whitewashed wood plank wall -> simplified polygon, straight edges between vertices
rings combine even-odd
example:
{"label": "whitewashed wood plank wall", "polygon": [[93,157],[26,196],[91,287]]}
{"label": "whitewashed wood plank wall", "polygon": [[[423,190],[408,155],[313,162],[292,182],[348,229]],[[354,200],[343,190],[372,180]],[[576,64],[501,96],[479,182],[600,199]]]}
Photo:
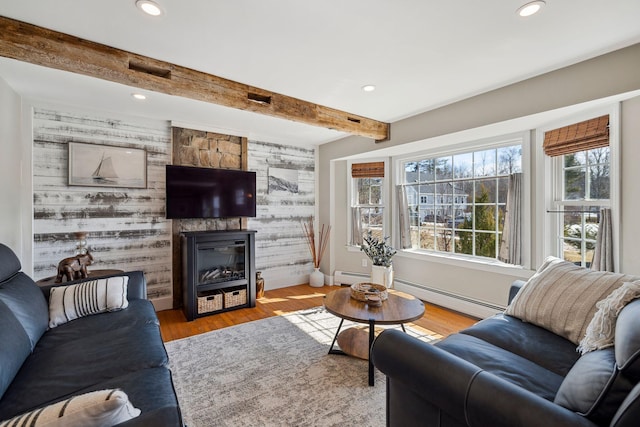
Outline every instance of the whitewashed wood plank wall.
{"label": "whitewashed wood plank wall", "polygon": [[[247,228],[256,230],[256,269],[262,271],[266,289],[272,289],[304,283],[308,283],[309,273],[313,271],[311,256],[303,233],[301,223],[314,216],[315,208],[315,150],[263,142],[249,141],[248,150],[248,169],[257,172],[257,216],[248,220]],[[268,180],[269,168],[291,169],[298,172],[298,193],[284,193],[270,194],[268,190]]]}
{"label": "whitewashed wood plank wall", "polygon": [[[89,269],[143,270],[147,278],[149,299],[172,299],[171,220],[165,219],[165,165],[171,162],[171,129],[168,122],[133,118],[123,120],[42,108],[36,108],[33,116],[34,218],[34,279],[55,275],[58,261],[74,254],[75,244],[73,232],[85,230],[96,262]],[[307,282],[312,268],[311,258],[300,223],[315,214],[315,150],[250,140],[248,146],[248,169],[257,172],[257,217],[248,220],[248,228],[256,230],[256,268],[263,272],[268,290]],[[68,186],[68,142],[79,142],[147,149],[148,189]],[[298,193],[268,194],[269,167],[298,171]]]}
{"label": "whitewashed wood plank wall", "polygon": [[[171,140],[169,123],[164,121],[149,121],[142,119],[118,120],[90,115],[36,108],[33,119],[34,275],[35,280],[56,274],[57,263],[63,258],[74,255],[75,245],[73,233],[77,231],[87,231],[87,239],[95,261],[89,269],[144,270],[147,279],[149,299],[167,298],[171,302],[172,290],[171,263],[171,221],[165,219],[165,165],[170,162]],[[147,189],[68,186],[68,142],[77,142],[144,149],[147,153]]]}

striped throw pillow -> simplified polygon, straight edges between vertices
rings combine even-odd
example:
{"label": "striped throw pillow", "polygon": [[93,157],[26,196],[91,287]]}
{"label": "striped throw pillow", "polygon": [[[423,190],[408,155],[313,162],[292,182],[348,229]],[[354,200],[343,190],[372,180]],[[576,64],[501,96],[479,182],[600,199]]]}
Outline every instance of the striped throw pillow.
{"label": "striped throw pillow", "polygon": [[53,328],[75,319],[90,315],[123,309],[128,306],[127,293],[128,276],[117,276],[87,281],[72,285],[56,287],[51,288],[49,300],[49,327]]}
{"label": "striped throw pillow", "polygon": [[113,426],[139,416],[141,412],[131,404],[126,393],[118,389],[111,389],[92,392],[72,397],[45,407],[20,415],[0,423],[0,427],[19,426],[42,427],[84,427],[88,426],[101,427]]}
{"label": "striped throw pillow", "polygon": [[625,282],[631,282],[638,279],[633,276],[615,273],[589,270],[555,257],[548,257],[536,273],[532,276],[518,293],[507,309],[505,313],[549,330],[561,336],[578,345],[580,341],[585,335],[587,327],[593,318],[596,311],[596,303],[605,298]]}

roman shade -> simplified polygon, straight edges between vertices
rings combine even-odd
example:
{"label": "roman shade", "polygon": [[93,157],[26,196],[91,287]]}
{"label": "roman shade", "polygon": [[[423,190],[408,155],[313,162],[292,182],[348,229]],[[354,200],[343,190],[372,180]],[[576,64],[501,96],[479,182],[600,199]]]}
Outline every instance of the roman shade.
{"label": "roman shade", "polygon": [[367,163],[356,163],[352,164],[352,168],[351,173],[352,178],[384,178],[384,162],[369,162]]}
{"label": "roman shade", "polygon": [[591,149],[605,147],[609,145],[609,115],[606,115],[588,120],[545,132],[543,147],[545,154],[553,157]]}

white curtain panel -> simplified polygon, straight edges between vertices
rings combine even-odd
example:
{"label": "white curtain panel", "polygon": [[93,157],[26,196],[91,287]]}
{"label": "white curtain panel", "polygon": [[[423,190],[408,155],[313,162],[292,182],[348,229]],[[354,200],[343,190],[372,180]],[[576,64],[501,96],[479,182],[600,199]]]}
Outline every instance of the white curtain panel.
{"label": "white curtain panel", "polygon": [[521,252],[522,220],[522,173],[515,173],[510,175],[509,180],[506,209],[502,238],[500,243],[499,258],[503,262],[516,265],[521,265]]}
{"label": "white curtain panel", "polygon": [[351,231],[351,245],[358,246],[362,245],[363,241],[362,236],[362,227],[361,222],[360,207],[351,207],[351,220],[352,224]]}
{"label": "white curtain panel", "polygon": [[600,209],[600,218],[595,250],[591,266],[592,270],[605,271],[614,272],[613,255],[612,228],[611,215],[611,209],[607,208]]}
{"label": "white curtain panel", "polygon": [[410,229],[410,222],[408,200],[404,186],[400,185],[396,185],[396,191],[398,206],[398,213],[400,233],[400,241],[402,249],[412,248]]}

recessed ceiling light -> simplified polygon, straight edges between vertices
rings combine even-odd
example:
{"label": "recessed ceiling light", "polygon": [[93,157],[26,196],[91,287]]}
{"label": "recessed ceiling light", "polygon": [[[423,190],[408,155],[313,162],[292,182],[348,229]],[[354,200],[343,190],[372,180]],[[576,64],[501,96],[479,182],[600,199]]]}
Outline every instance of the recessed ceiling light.
{"label": "recessed ceiling light", "polygon": [[160,6],[155,2],[151,0],[136,0],[136,6],[145,13],[152,16],[160,16],[163,12]]}
{"label": "recessed ceiling light", "polygon": [[539,12],[542,7],[546,4],[545,1],[540,0],[538,1],[533,1],[526,4],[517,9],[517,14],[522,17],[527,17]]}
{"label": "recessed ceiling light", "polygon": [[134,93],[131,95],[134,99],[139,100],[146,100],[146,96],[144,94],[138,93]]}
{"label": "recessed ceiling light", "polygon": [[374,85],[366,85],[362,87],[362,90],[366,92],[371,92],[375,90],[376,88],[376,86]]}

